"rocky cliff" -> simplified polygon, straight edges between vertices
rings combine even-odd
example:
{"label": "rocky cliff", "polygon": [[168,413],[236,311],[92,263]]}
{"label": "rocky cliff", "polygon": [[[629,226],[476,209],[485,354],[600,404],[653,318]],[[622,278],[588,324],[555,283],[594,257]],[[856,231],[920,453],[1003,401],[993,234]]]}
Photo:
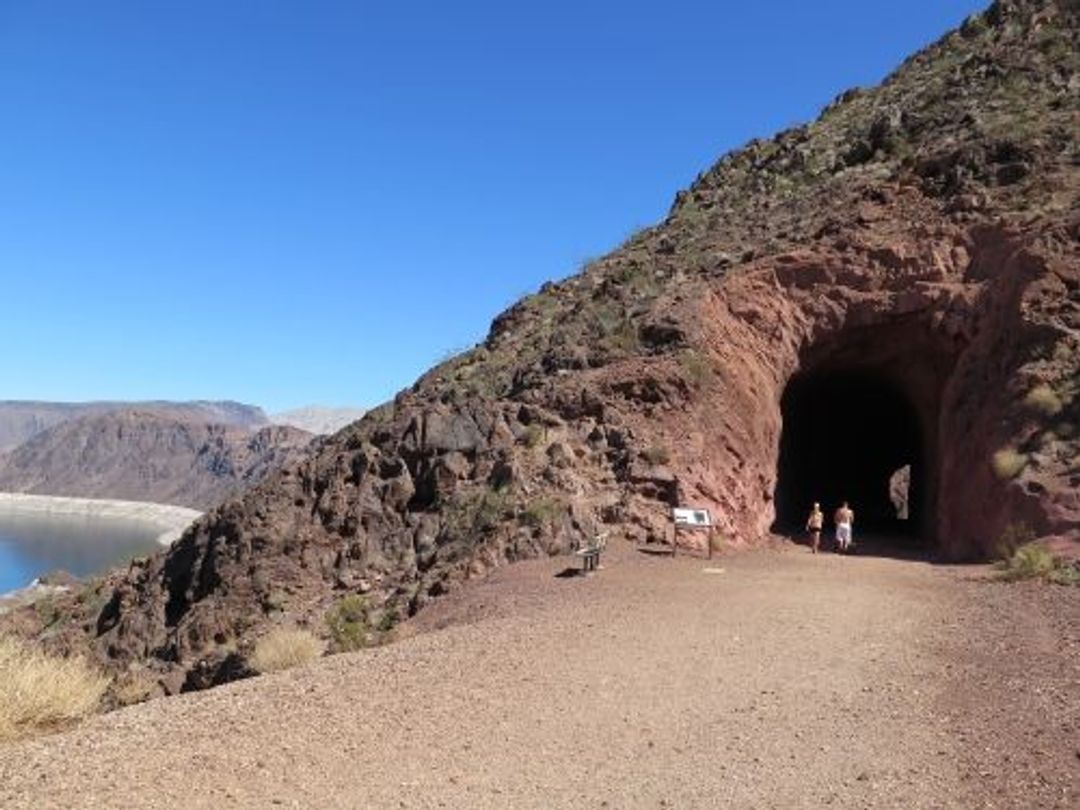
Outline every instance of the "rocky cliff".
{"label": "rocky cliff", "polygon": [[207,421],[173,408],[113,410],[63,421],[41,432],[0,458],[0,491],[158,502],[206,510],[262,479],[278,466],[299,459],[314,439],[311,434],[286,426],[269,426],[254,430],[244,426]]}
{"label": "rocky cliff", "polygon": [[321,634],[325,611],[347,595],[361,595],[371,627],[390,625],[463,580],[520,557],[564,551],[601,528],[638,541],[667,541],[667,512],[676,502],[709,507],[729,544],[749,544],[796,518],[810,499],[852,498],[860,516],[888,507],[895,471],[910,464],[909,525],[944,558],[981,557],[1016,526],[1071,543],[1080,519],[1078,356],[1080,297],[1077,122],[1079,83],[1076,9],[1070,2],[997,2],[903,65],[877,89],[846,91],[813,122],[729,153],[678,194],[667,218],[564,282],[547,285],[497,318],[485,343],[433,369],[406,392],[206,517],[168,551],[112,578],[107,604],[78,614],[94,651],[114,667],[150,660],[166,690],[201,687],[238,675],[246,646],[274,621],[307,624]]}

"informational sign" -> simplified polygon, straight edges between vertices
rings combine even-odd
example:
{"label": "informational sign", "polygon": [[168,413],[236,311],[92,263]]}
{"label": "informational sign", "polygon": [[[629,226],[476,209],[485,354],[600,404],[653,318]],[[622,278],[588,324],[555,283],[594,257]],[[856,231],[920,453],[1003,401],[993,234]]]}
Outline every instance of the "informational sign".
{"label": "informational sign", "polygon": [[677,528],[709,528],[713,525],[710,513],[707,509],[687,508],[679,508],[677,507],[673,509],[673,520]]}

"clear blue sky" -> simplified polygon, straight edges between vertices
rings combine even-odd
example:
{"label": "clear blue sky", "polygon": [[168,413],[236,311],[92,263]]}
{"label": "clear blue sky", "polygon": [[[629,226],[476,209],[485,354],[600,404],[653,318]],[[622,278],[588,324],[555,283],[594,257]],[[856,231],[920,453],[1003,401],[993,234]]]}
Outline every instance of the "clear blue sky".
{"label": "clear blue sky", "polygon": [[365,2],[238,0],[155,2],[0,0],[0,399],[232,398],[278,409],[311,402],[368,406],[391,397],[443,354],[482,340],[492,317],[520,296],[618,244],[635,227],[661,219],[676,192],[729,148],[811,118],[849,85],[876,83],[909,54],[984,6],[987,0],[728,2]]}

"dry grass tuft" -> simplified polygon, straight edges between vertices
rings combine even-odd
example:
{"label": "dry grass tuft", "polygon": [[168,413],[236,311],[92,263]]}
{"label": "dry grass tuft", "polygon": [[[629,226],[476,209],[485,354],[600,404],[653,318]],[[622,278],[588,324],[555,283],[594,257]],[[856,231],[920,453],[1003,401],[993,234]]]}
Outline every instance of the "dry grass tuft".
{"label": "dry grass tuft", "polygon": [[323,643],[308,631],[295,628],[283,628],[273,630],[258,640],[250,660],[252,667],[261,673],[275,672],[300,665],[322,655],[323,651]]}
{"label": "dry grass tuft", "polygon": [[48,729],[82,718],[94,712],[109,684],[109,679],[93,669],[81,658],[62,658],[50,656],[31,646],[10,637],[0,636],[0,739],[13,738]]}
{"label": "dry grass tuft", "polygon": [[112,691],[112,696],[118,706],[126,706],[144,702],[161,693],[158,682],[149,671],[141,670],[134,670],[123,674],[117,679]]}

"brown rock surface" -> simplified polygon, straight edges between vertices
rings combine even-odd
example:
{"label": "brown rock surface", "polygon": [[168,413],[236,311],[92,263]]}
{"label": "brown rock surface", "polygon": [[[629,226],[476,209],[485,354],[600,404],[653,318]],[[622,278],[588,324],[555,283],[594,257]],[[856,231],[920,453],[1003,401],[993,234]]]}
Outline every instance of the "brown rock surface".
{"label": "brown rock surface", "polygon": [[[1080,47],[1074,3],[1004,1],[913,57],[879,88],[845,93],[815,121],[727,155],[678,195],[667,219],[567,281],[547,285],[497,318],[485,343],[431,370],[410,389],[202,520],[167,552],[112,578],[115,589],[103,609],[91,599],[72,605],[72,628],[84,627],[93,650],[113,668],[149,658],[169,691],[233,678],[246,647],[274,621],[296,622],[324,633],[324,611],[347,594],[364,594],[375,620],[414,613],[438,595],[505,562],[567,549],[608,523],[631,540],[667,541],[667,512],[675,502],[711,508],[729,545],[754,544],[771,531],[799,524],[810,501],[852,500],[861,527],[889,524],[889,475],[904,464],[912,465],[909,532],[946,558],[984,557],[1013,523],[1074,546],[1080,521],[1080,374],[1080,286],[1077,124]],[[81,643],[80,636],[59,633],[52,643]]]}

